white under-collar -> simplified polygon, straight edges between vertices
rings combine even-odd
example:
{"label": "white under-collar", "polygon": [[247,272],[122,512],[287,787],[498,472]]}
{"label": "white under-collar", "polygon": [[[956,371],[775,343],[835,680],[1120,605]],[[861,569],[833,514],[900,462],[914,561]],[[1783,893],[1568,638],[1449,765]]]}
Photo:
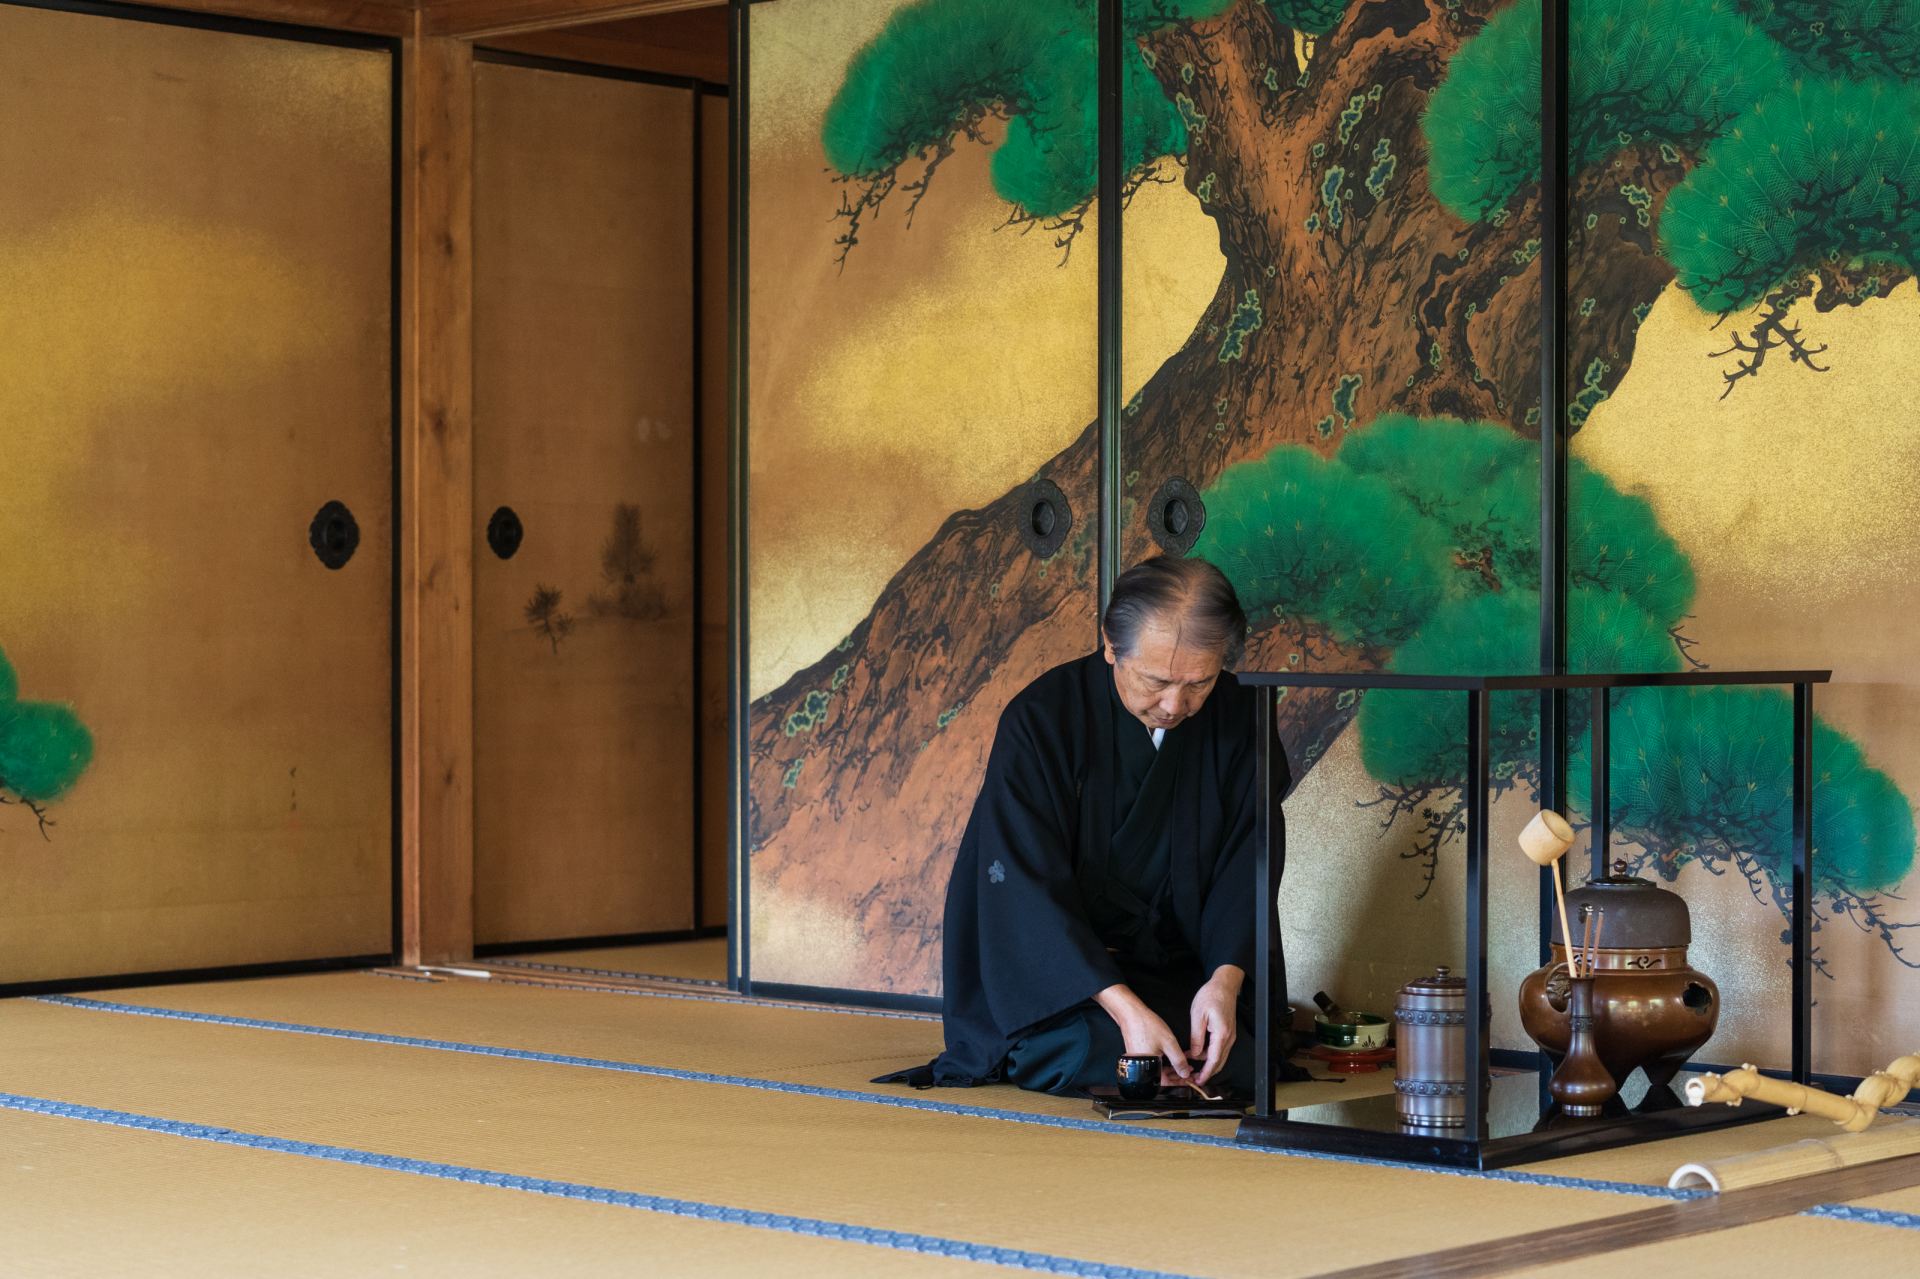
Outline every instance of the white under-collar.
{"label": "white under-collar", "polygon": [[1159,750],[1167,730],[1163,728],[1156,728],[1151,730],[1151,736],[1154,747]]}

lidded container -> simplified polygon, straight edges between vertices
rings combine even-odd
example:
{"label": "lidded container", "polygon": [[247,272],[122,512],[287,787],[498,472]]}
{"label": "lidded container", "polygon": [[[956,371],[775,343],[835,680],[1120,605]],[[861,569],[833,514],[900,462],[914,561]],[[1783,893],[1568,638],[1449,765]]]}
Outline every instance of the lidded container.
{"label": "lidded container", "polygon": [[1395,1085],[1397,1110],[1404,1125],[1422,1128],[1463,1127],[1466,1121],[1466,982],[1442,965],[1430,976],[1410,981],[1396,997],[1395,1016],[1398,1048]]}

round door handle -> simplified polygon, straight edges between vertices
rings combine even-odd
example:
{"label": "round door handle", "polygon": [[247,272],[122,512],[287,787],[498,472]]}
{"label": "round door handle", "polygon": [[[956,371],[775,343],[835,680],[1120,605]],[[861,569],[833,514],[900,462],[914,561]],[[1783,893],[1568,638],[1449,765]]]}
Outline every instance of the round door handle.
{"label": "round door handle", "polygon": [[1154,495],[1147,508],[1146,516],[1149,530],[1155,542],[1165,553],[1184,556],[1196,543],[1205,525],[1206,514],[1204,504],[1198,491],[1183,478],[1174,477],[1167,480]]}
{"label": "round door handle", "polygon": [[489,520],[486,532],[487,544],[500,560],[511,559],[519,548],[524,538],[524,528],[518,515],[509,507],[503,505],[495,510]]}
{"label": "round door handle", "polygon": [[309,530],[309,544],[322,564],[330,570],[338,570],[351,560],[359,544],[360,534],[356,519],[346,505],[336,500],[324,504],[313,518]]}
{"label": "round door handle", "polygon": [[1043,478],[1030,482],[1021,492],[1015,507],[1016,528],[1022,540],[1033,554],[1044,559],[1056,553],[1064,543],[1073,525],[1072,509],[1063,491],[1051,481]]}

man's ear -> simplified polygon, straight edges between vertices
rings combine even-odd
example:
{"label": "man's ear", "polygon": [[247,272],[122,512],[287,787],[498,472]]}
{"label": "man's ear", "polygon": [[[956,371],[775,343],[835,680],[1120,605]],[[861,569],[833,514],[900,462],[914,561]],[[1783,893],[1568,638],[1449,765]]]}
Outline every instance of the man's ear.
{"label": "man's ear", "polygon": [[1105,660],[1111,665],[1116,665],[1117,659],[1112,642],[1103,627],[1101,633]]}

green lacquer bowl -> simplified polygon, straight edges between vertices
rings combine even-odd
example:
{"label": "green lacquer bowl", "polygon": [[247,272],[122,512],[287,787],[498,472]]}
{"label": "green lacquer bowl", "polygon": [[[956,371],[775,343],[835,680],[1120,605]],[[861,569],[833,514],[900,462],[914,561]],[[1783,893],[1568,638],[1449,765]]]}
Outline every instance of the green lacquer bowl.
{"label": "green lacquer bowl", "polygon": [[1386,1017],[1364,1012],[1347,1011],[1342,1013],[1340,1020],[1331,1021],[1323,1014],[1315,1015],[1315,1031],[1318,1042],[1329,1047],[1349,1051],[1362,1051],[1386,1047],[1393,1025]]}

